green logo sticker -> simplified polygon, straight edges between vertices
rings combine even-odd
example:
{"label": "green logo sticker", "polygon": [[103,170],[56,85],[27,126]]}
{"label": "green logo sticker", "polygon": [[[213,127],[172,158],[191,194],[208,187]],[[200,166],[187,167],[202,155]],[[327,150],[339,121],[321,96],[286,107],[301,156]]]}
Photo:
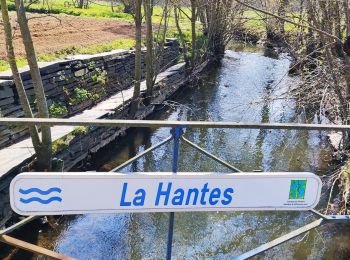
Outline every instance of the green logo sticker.
{"label": "green logo sticker", "polygon": [[305,197],[305,192],[306,188],[307,180],[292,180],[291,182],[289,195],[289,199],[304,199]]}

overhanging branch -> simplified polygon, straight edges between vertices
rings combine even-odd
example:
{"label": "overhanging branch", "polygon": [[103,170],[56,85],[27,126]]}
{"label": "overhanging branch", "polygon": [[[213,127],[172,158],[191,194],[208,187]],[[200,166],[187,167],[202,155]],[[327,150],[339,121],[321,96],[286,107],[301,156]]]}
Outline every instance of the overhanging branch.
{"label": "overhanging branch", "polygon": [[253,10],[257,11],[276,18],[285,22],[288,23],[301,27],[313,30],[318,32],[335,40],[340,43],[342,43],[342,40],[336,36],[332,34],[326,32],[315,27],[309,25],[303,24],[296,22],[290,20],[275,14],[259,8],[243,2],[240,0],[234,0],[238,3]]}

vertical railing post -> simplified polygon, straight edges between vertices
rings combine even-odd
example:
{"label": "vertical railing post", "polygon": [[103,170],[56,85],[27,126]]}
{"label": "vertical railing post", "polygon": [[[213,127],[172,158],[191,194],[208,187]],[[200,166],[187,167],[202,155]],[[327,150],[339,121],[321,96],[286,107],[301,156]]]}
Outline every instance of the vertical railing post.
{"label": "vertical railing post", "polygon": [[[180,140],[181,136],[183,133],[182,127],[172,128],[171,132],[174,142],[173,151],[172,170],[173,174],[177,174],[178,170],[179,149],[180,145]],[[169,218],[168,234],[167,249],[167,255],[166,259],[169,260],[171,259],[172,251],[173,234],[174,228],[174,219],[175,217],[174,212],[171,212]]]}

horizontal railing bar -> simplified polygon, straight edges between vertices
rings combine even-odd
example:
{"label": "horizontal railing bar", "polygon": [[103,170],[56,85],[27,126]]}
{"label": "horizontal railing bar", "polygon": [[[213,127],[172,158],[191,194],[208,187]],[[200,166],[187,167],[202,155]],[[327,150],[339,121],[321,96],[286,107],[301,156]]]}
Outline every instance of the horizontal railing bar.
{"label": "horizontal railing bar", "polygon": [[68,125],[73,126],[88,126],[121,127],[147,127],[151,128],[162,127],[175,127],[198,128],[226,128],[249,129],[275,129],[298,130],[325,130],[350,131],[350,125],[338,125],[316,124],[281,123],[249,123],[227,122],[216,122],[194,121],[172,121],[150,120],[135,120],[113,119],[64,119],[42,118],[0,118],[0,125],[42,125],[53,126],[57,125],[66,126]]}
{"label": "horizontal railing bar", "polygon": [[233,258],[235,260],[241,260],[250,258],[266,251],[272,248],[290,240],[313,229],[325,223],[324,219],[322,218],[321,218],[317,220],[300,228],[280,237],[274,240],[260,246],[241,255]]}
{"label": "horizontal railing bar", "polygon": [[38,246],[9,236],[7,235],[1,235],[0,238],[0,242],[4,242],[5,243],[25,250],[37,254],[49,257],[50,259],[63,260],[72,260],[76,258],[74,258],[60,254],[55,252]]}
{"label": "horizontal railing bar", "polygon": [[161,142],[155,145],[150,147],[141,153],[128,160],[122,164],[111,170],[110,172],[115,172],[127,166],[133,162],[144,156],[150,152],[156,149],[172,140],[173,139],[172,135]]}
{"label": "horizontal railing bar", "polygon": [[200,147],[194,143],[190,141],[184,137],[181,137],[182,140],[189,145],[203,154],[214,160],[219,163],[234,171],[235,172],[242,172],[242,171],[235,167],[225,161],[210,153],[204,149]]}
{"label": "horizontal railing bar", "polygon": [[350,222],[350,215],[325,215],[317,211],[312,209],[311,212],[321,217],[325,220],[330,221],[333,223],[335,222],[339,222],[343,223],[346,222]]}
{"label": "horizontal railing bar", "polygon": [[17,229],[34,220],[39,217],[37,216],[29,216],[22,220],[9,227],[2,230],[0,230],[0,235],[4,235],[9,233]]}

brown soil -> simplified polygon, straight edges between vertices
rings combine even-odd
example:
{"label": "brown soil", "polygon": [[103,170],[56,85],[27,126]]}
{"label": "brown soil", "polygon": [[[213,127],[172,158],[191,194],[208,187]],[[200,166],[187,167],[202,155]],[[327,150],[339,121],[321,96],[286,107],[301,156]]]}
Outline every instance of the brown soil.
{"label": "brown soil", "polygon": [[[134,34],[134,27],[133,23],[108,19],[101,19],[85,18],[70,16],[52,16],[33,14],[28,14],[30,28],[37,53],[51,53],[74,46],[77,47],[86,47],[91,45],[98,44],[122,38],[133,38]],[[25,56],[24,48],[17,23],[15,14],[13,12],[11,16],[13,27],[15,52],[19,56]],[[0,59],[6,59],[6,53],[4,36],[2,26],[0,26]]]}

